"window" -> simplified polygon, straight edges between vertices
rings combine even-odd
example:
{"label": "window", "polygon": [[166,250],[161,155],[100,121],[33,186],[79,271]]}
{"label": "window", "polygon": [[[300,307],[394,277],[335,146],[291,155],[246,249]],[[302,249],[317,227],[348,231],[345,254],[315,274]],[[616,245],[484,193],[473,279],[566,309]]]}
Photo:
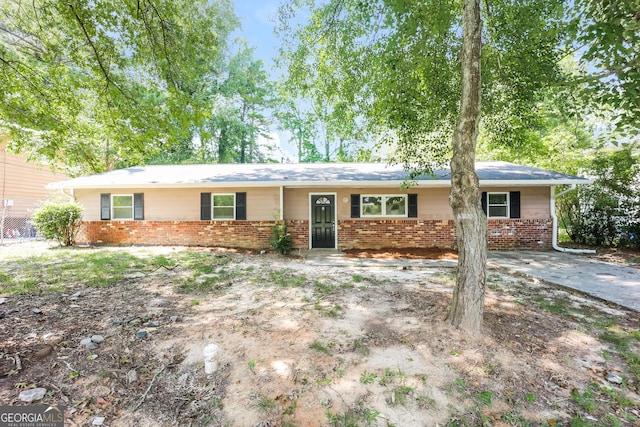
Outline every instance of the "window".
{"label": "window", "polygon": [[201,211],[200,220],[246,220],[247,201],[246,192],[242,192],[223,194],[218,194],[207,192],[202,192],[200,202]]}
{"label": "window", "polygon": [[360,204],[362,217],[373,216],[388,216],[407,217],[407,195],[362,195]]}
{"label": "window", "polygon": [[102,193],[100,196],[100,216],[101,220],[144,220],[144,193],[124,194],[119,194],[113,195],[109,193]]}
{"label": "window", "polygon": [[509,193],[502,192],[500,193],[487,193],[487,197],[488,215],[489,218],[509,218]]}
{"label": "window", "polygon": [[235,219],[235,194],[212,194],[212,219]]}
{"label": "window", "polygon": [[112,195],[111,203],[112,209],[111,218],[114,220],[133,220],[133,194],[128,195]]}
{"label": "window", "polygon": [[512,191],[510,192],[482,192],[481,202],[482,208],[488,218],[496,218],[503,219],[508,218],[513,219],[517,219],[521,218],[521,191]]}

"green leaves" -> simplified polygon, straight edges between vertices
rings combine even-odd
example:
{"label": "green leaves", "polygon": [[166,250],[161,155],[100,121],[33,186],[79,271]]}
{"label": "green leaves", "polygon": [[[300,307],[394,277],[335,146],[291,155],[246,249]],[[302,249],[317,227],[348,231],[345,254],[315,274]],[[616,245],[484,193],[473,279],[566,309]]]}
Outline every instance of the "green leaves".
{"label": "green leaves", "polygon": [[84,2],[80,1],[58,2],[43,0],[27,3],[16,0],[7,0],[0,7],[0,99],[0,126],[9,130],[13,148],[31,155],[65,163],[74,172],[96,172],[140,162],[165,148],[189,137],[191,124],[196,122],[200,111],[209,106],[205,92],[222,67],[221,52],[226,46],[228,35],[238,24],[230,3],[224,0],[211,3],[204,0],[139,0]]}
{"label": "green leaves", "polygon": [[[282,51],[281,61],[288,66],[287,89],[298,96],[311,98],[311,102],[332,105],[342,103],[350,118],[371,133],[381,137],[380,144],[394,147],[394,160],[419,169],[429,169],[451,157],[450,140],[460,101],[461,3],[432,1],[414,3],[392,0],[373,2],[343,1],[336,0],[310,4],[307,9],[300,7],[300,16],[309,15],[309,20],[297,26],[290,9],[281,9],[281,30],[286,48]],[[484,10],[486,26],[483,36],[483,115],[495,131],[492,136],[502,137],[514,146],[526,146],[529,136],[521,130],[536,124],[535,105],[545,95],[541,91],[561,81],[563,73],[558,63],[564,54],[558,47],[567,34],[561,22],[564,4],[561,0],[529,0],[524,2],[497,1],[489,4],[490,9]]]}
{"label": "green leaves", "polygon": [[46,239],[55,239],[62,246],[72,246],[75,242],[75,238],[80,228],[82,219],[82,207],[76,203],[68,202],[56,202],[52,201],[47,203],[35,211],[33,217],[34,225],[40,235]]}
{"label": "green leaves", "polygon": [[580,0],[574,3],[571,27],[575,41],[574,45],[582,54],[580,58],[584,71],[577,81],[580,85],[578,94],[588,103],[603,106],[605,115],[616,115],[615,123],[618,130],[632,136],[636,134],[640,126],[640,95],[638,91],[640,83],[640,21],[637,14],[640,9],[640,0],[598,2]]}

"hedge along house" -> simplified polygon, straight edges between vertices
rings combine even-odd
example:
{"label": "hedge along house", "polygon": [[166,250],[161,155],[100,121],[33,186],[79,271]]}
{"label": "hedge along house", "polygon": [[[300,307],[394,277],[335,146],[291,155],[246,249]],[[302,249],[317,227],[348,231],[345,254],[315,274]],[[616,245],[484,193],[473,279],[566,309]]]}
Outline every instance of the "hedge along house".
{"label": "hedge along house", "polygon": [[[49,188],[62,190],[84,206],[83,225],[77,240],[81,243],[108,244],[215,246],[261,249],[270,247],[273,225],[278,221],[286,221],[295,247],[305,249],[325,248],[352,249],[455,247],[455,226],[448,200],[450,177],[448,169],[414,178],[411,187],[404,189],[409,174],[399,166],[356,163],[326,163],[322,164],[227,164],[148,166],[134,167],[50,184]],[[476,164],[482,190],[482,205],[488,218],[488,243],[490,249],[550,249],[555,241],[556,223],[553,213],[554,186],[588,184],[588,179],[502,162],[488,162]]]}

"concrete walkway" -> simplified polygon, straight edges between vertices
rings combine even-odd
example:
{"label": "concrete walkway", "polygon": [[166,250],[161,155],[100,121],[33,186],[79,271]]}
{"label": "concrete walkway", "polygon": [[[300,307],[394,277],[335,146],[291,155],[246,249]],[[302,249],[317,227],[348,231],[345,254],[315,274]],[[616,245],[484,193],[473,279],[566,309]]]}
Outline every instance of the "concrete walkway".
{"label": "concrete walkway", "polygon": [[[558,252],[532,252],[528,251],[496,252],[490,251],[488,257],[488,267],[500,268],[510,272],[523,274],[537,278],[551,284],[573,289],[636,311],[640,312],[640,272],[637,268],[598,261],[585,256]],[[302,253],[306,264],[320,267],[324,266],[385,267],[420,267],[424,268],[435,267],[454,268],[458,261],[448,260],[347,258],[343,253],[333,250],[313,250]]]}
{"label": "concrete walkway", "polygon": [[627,308],[640,312],[640,272],[637,268],[608,263],[592,259],[586,256],[557,252],[537,252],[516,251],[512,252],[489,252],[488,265],[502,268],[535,277],[549,283],[577,290],[601,299],[613,302]]}

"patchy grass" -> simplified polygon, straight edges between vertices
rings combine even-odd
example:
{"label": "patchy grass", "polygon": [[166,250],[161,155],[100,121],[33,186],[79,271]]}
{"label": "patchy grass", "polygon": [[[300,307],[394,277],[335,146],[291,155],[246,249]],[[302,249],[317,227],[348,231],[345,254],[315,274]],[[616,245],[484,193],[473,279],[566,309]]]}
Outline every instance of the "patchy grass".
{"label": "patchy grass", "polygon": [[320,341],[316,340],[315,340],[309,345],[309,349],[315,350],[321,353],[323,353],[327,355],[331,355],[331,352],[328,346]]}
{"label": "patchy grass", "polygon": [[573,314],[573,312],[570,300],[568,298],[561,296],[556,296],[552,297],[546,297],[538,301],[538,307],[551,313],[554,314],[567,317]]}
{"label": "patchy grass", "polygon": [[326,414],[330,427],[352,427],[371,426],[377,419],[380,415],[380,412],[371,409],[364,406],[364,403],[361,401],[341,413],[334,413],[328,410]]}
{"label": "patchy grass", "polygon": [[[387,269],[378,279],[365,269],[318,275],[271,257],[264,261],[205,250],[165,250],[94,248],[90,249],[49,249],[40,254],[9,255],[0,261],[0,279],[3,295],[12,295],[1,313],[20,307],[19,315],[7,315],[0,324],[6,345],[24,345],[2,351],[11,356],[40,348],[33,342],[24,344],[31,329],[62,330],[68,343],[54,350],[64,358],[39,361],[27,354],[31,370],[40,365],[41,378],[54,378],[72,401],[83,405],[87,381],[106,383],[118,394],[109,417],[116,418],[122,408],[135,406],[148,385],[154,386],[142,409],[154,414],[189,413],[176,424],[165,420],[165,425],[205,425],[216,420],[222,425],[222,411],[235,404],[267,423],[284,426],[303,425],[360,426],[394,425],[391,417],[406,414],[428,420],[431,413],[443,417],[438,425],[465,426],[514,425],[621,426],[638,424],[640,369],[638,316],[531,280],[497,273],[488,276],[486,324],[483,336],[469,340],[443,323],[453,278],[450,270],[399,272],[397,278]],[[199,377],[201,362],[184,378],[185,366],[157,356],[167,350],[152,344],[174,342],[181,353],[212,330],[237,358],[222,375],[231,375],[232,398],[215,393],[210,378]],[[99,329],[114,329],[107,336],[109,355],[96,351],[97,358],[73,349],[87,331],[103,332]],[[160,324],[146,340],[133,340],[137,327],[129,326],[124,319],[156,312],[164,313],[153,320]],[[36,385],[40,379],[14,369],[4,378],[12,388]],[[82,287],[84,293],[77,303],[67,302],[55,293]],[[125,387],[121,380],[130,369],[137,369],[141,382]],[[604,378],[607,372],[619,373],[623,384],[608,384]],[[87,415],[104,410],[93,401],[86,401]],[[431,358],[417,370],[412,362],[423,356]],[[592,349],[586,370],[580,352]],[[45,315],[34,315],[28,307],[43,307]],[[60,394],[52,390],[47,403],[60,400]],[[111,316],[120,318],[125,324],[113,327]],[[16,358],[0,360],[12,369]],[[361,312],[362,326],[351,318]],[[542,409],[552,414],[540,421]],[[314,409],[312,422],[303,417]],[[438,369],[422,370],[440,362]],[[106,305],[105,296],[117,297]],[[396,354],[400,363],[388,360]],[[180,321],[169,321],[177,313]]]}
{"label": "patchy grass", "polygon": [[285,287],[299,287],[304,286],[307,282],[307,276],[295,273],[293,270],[284,268],[286,269],[274,270],[268,271],[267,278],[269,283],[276,286]]}
{"label": "patchy grass", "polygon": [[107,287],[112,286],[123,280],[126,274],[135,271],[150,269],[153,264],[152,260],[138,257],[125,252],[119,252],[103,249],[92,249],[58,248],[39,254],[28,254],[22,257],[18,256],[11,257],[0,265],[0,275],[3,279],[5,292],[18,295],[46,291],[60,292],[68,288],[83,285],[90,287]]}

